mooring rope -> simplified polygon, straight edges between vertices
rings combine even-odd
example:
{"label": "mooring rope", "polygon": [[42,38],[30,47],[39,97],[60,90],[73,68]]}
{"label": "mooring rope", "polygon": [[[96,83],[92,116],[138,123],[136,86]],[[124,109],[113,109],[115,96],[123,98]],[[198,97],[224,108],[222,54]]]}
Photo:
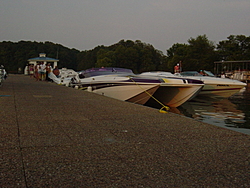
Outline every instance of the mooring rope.
{"label": "mooring rope", "polygon": [[163,107],[158,111],[161,113],[169,113],[167,112],[170,108],[162,103],[147,91],[143,88],[134,80],[129,76],[128,77],[138,86],[147,94],[152,98]]}

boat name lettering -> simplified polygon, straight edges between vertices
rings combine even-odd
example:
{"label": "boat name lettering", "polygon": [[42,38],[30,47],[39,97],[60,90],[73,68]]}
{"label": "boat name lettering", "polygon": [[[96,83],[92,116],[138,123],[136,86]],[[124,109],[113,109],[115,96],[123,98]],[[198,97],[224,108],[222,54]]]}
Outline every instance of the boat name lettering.
{"label": "boat name lettering", "polygon": [[229,87],[229,85],[219,84],[216,86],[225,86]]}

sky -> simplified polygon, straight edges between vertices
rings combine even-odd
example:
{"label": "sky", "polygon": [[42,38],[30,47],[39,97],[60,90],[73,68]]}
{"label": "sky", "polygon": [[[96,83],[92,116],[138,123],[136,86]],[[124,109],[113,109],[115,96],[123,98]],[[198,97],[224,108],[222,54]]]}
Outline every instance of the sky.
{"label": "sky", "polygon": [[220,41],[225,40],[231,35],[241,35],[250,36],[250,0],[1,0],[0,5],[0,42],[5,41],[17,42],[22,40],[42,42],[49,41],[70,48],[74,48],[81,51],[90,50],[100,45],[108,46],[117,43],[121,40],[139,40],[145,43],[153,45],[156,49],[160,50],[165,54],[167,50],[174,44],[179,43],[186,43],[191,38],[195,38],[200,35],[206,35],[208,39],[216,44]]}

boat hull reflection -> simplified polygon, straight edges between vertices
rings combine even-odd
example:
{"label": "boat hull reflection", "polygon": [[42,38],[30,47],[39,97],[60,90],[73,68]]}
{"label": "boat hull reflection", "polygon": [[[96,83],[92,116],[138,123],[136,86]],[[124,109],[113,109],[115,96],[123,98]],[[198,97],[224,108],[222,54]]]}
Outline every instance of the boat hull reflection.
{"label": "boat hull reflection", "polygon": [[233,103],[228,99],[223,98],[211,97],[198,96],[191,101],[185,103],[181,106],[178,108],[171,108],[170,111],[177,114],[184,115],[191,118],[211,124],[223,127],[245,128],[250,130],[249,124],[248,126],[247,124],[246,115],[242,110],[238,109],[238,105],[237,105]]}

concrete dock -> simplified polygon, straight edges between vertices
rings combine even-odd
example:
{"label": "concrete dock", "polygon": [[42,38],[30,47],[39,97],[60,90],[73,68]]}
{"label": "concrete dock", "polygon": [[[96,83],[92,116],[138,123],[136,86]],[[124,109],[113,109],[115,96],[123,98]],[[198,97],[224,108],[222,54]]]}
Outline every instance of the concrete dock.
{"label": "concrete dock", "polygon": [[209,187],[250,187],[250,136],[240,133],[200,122],[171,113],[164,114],[155,109],[118,100],[80,90],[57,85],[53,83],[36,81],[28,76],[20,75],[10,75],[0,88],[0,188],[19,187],[95,187],[99,188],[113,187],[117,188],[130,187]]}

